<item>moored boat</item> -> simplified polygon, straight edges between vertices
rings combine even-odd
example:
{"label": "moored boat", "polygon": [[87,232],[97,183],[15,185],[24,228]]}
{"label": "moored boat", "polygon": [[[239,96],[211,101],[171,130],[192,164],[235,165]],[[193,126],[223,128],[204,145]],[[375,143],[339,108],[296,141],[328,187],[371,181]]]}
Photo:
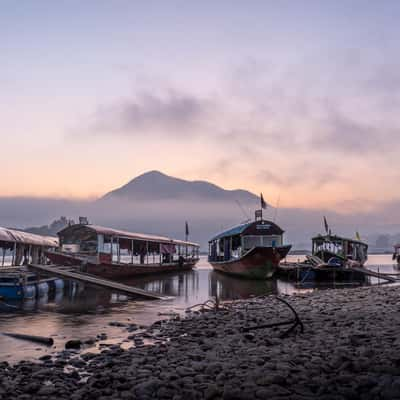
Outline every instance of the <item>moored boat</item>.
{"label": "moored boat", "polygon": [[312,239],[312,254],[320,259],[328,266],[334,267],[353,266],[363,266],[368,258],[368,244],[357,239],[352,239],[328,233],[327,235],[319,235],[313,238]]}
{"label": "moored boat", "polygon": [[209,242],[209,255],[208,259],[214,270],[241,277],[253,279],[264,279],[271,278],[282,259],[284,259],[290,250],[292,245],[283,245],[283,230],[273,222],[262,218],[258,218],[256,212],[256,220],[252,222],[247,222],[234,227],[215,236]]}
{"label": "moored boat", "polygon": [[[0,267],[28,265],[30,263],[44,263],[46,262],[44,253],[46,249],[55,248],[58,246],[58,238],[39,235],[13,229],[0,227],[0,248],[3,252],[0,256]],[[6,262],[6,255],[7,251],[11,257],[11,261]]]}
{"label": "moored boat", "polygon": [[46,255],[54,264],[80,266],[81,270],[87,273],[117,280],[142,275],[180,270],[188,270],[194,267],[199,258],[199,244],[173,239],[166,237],[129,232],[85,223],[81,223],[66,227],[58,233],[60,245],[58,249],[47,251]]}

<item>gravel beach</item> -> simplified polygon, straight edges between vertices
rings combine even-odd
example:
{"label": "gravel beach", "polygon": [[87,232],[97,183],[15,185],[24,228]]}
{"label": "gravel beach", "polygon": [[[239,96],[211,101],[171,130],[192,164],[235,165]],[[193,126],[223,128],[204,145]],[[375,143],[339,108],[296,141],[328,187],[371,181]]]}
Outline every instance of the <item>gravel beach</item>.
{"label": "gravel beach", "polygon": [[[6,362],[0,363],[0,399],[198,399],[400,399],[400,287],[381,286],[364,288],[316,291],[306,294],[283,297],[297,312],[304,326],[303,334],[298,326],[284,338],[282,334],[290,325],[246,331],[246,328],[290,320],[294,316],[288,307],[273,296],[260,297],[227,304],[218,311],[191,312],[179,319],[159,321],[144,331],[127,325],[127,338],[137,346],[125,350],[118,345],[114,345],[97,354],[66,350],[53,356],[45,356],[36,363],[26,362],[10,365]],[[155,345],[143,346],[145,340],[152,340]]]}

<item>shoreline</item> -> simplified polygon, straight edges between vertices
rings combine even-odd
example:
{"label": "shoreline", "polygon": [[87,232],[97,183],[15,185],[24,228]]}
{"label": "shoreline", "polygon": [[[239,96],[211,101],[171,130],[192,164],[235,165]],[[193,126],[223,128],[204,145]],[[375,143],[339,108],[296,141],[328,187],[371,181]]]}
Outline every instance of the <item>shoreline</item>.
{"label": "shoreline", "polygon": [[[335,289],[283,296],[295,309],[304,325],[304,334],[297,329],[286,338],[279,338],[285,327],[259,329],[245,333],[241,328],[292,319],[291,311],[272,295],[233,302],[225,309],[219,311],[193,312],[183,318],[156,322],[144,332],[130,334],[129,339],[139,346],[124,350],[118,345],[111,346],[98,354],[70,351],[59,352],[55,357],[45,356],[37,362],[20,362],[12,366],[5,362],[0,363],[0,398],[38,399],[42,398],[75,399],[109,398],[122,399],[261,399],[274,398],[297,399],[400,399],[400,336],[398,330],[400,319],[400,287],[378,286],[347,289]],[[154,340],[154,345],[142,346],[146,338]]]}

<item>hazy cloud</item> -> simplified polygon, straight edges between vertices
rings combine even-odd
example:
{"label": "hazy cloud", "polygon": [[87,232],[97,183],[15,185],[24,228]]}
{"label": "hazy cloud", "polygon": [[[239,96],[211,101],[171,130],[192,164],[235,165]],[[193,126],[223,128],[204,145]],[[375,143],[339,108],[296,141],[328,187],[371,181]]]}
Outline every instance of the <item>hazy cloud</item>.
{"label": "hazy cloud", "polygon": [[179,135],[193,133],[193,129],[202,123],[204,118],[207,116],[210,106],[209,100],[201,99],[194,96],[170,90],[163,95],[154,95],[149,93],[145,93],[138,95],[131,99],[122,100],[117,103],[101,106],[96,113],[92,125],[92,131],[96,133],[108,134],[119,133],[127,136],[148,133],[167,133],[173,135]]}
{"label": "hazy cloud", "polygon": [[261,183],[274,185],[279,187],[288,186],[297,186],[306,184],[312,188],[321,188],[326,185],[330,185],[340,180],[342,183],[346,180],[340,175],[339,168],[335,169],[324,167],[320,168],[316,171],[312,164],[308,163],[304,163],[300,165],[296,165],[290,172],[280,171],[278,173],[268,169],[262,169],[256,174],[255,179]]}

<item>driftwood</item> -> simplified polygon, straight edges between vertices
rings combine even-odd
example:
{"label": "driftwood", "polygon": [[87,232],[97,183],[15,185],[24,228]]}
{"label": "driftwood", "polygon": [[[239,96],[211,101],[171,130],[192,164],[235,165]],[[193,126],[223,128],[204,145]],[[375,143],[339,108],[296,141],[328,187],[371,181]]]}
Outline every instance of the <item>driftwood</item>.
{"label": "driftwood", "polygon": [[40,336],[36,336],[27,334],[9,333],[2,333],[3,335],[18,339],[31,341],[37,343],[43,344],[49,346],[53,346],[54,342],[53,338],[44,337]]}

